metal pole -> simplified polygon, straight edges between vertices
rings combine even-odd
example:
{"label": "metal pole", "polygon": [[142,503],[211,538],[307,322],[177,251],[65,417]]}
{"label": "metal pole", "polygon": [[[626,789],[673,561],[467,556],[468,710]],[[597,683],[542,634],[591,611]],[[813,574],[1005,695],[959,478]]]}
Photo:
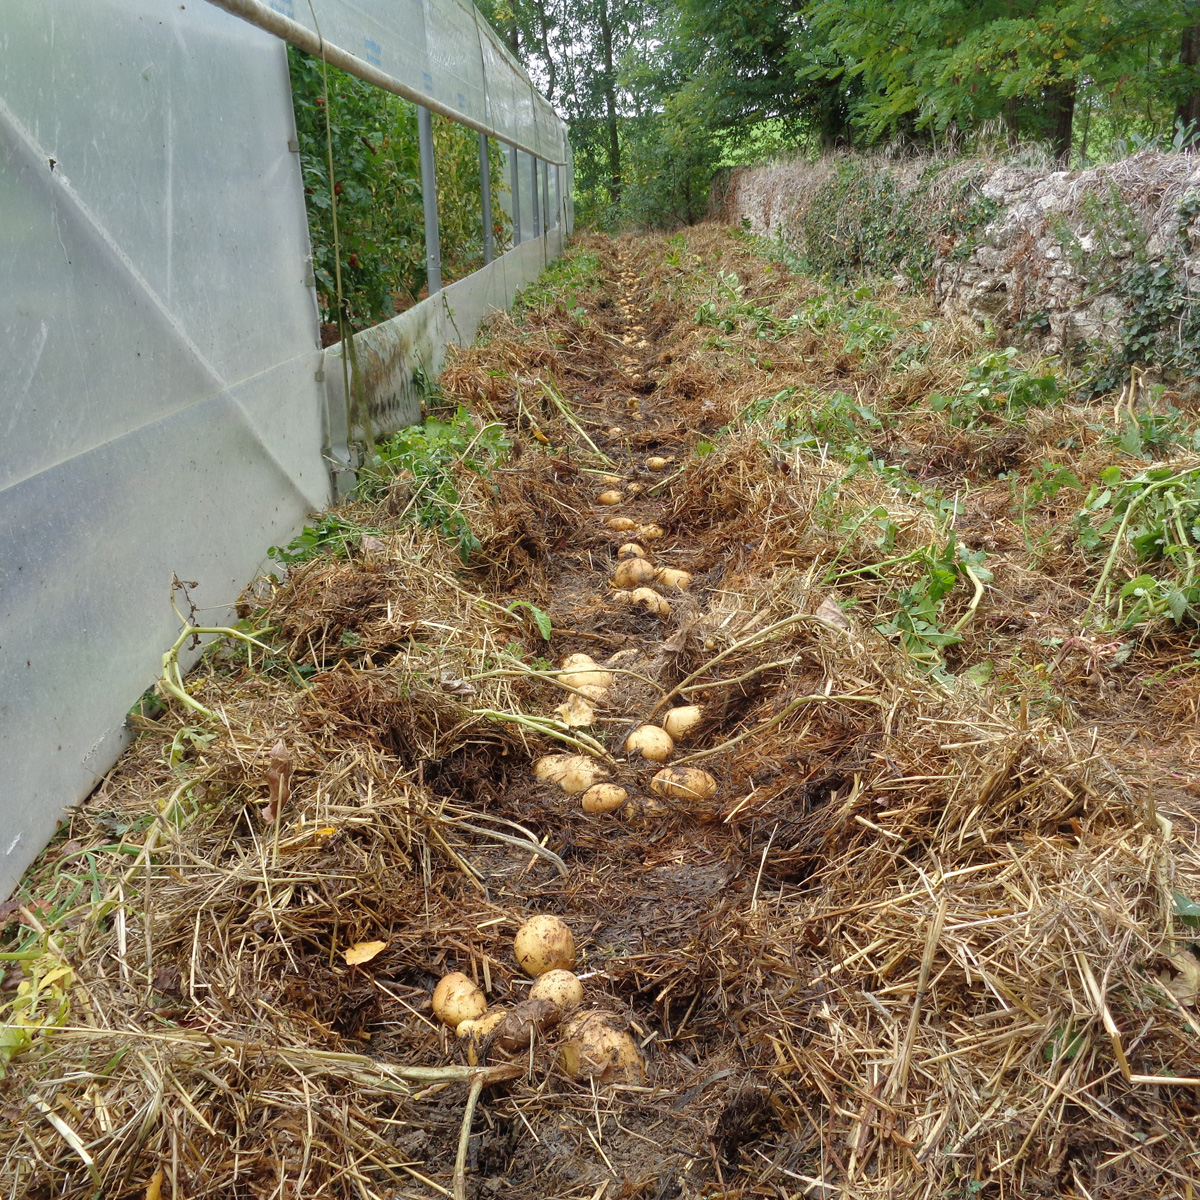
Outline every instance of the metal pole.
{"label": "metal pole", "polygon": [[[423,106],[427,106],[441,115],[473,129],[484,131],[497,138],[511,136],[511,131],[501,130],[447,104],[371,65],[357,55],[323,39],[319,34],[273,10],[261,0],[208,0],[214,5],[337,67],[365,81]],[[520,79],[530,87],[535,106],[542,112],[552,112],[547,103],[525,79]],[[506,50],[500,50],[507,63],[511,58]]]}
{"label": "metal pole", "polygon": [[418,107],[419,156],[423,204],[428,288],[428,293],[431,297],[442,290],[440,245],[432,121],[432,113],[424,105]]}
{"label": "metal pole", "polygon": [[519,159],[520,151],[514,147],[510,147],[510,184],[512,200],[512,214],[513,232],[512,243],[514,248],[521,243],[521,222],[519,176]]}
{"label": "metal pole", "polygon": [[547,234],[551,226],[550,219],[549,196],[549,164],[544,162],[542,173],[542,198],[543,232]]}
{"label": "metal pole", "polygon": [[535,239],[542,236],[540,209],[540,200],[538,192],[538,169],[539,161],[536,157],[532,157],[532,186],[531,190],[533,211],[533,227]]}
{"label": "metal pole", "polygon": [[491,195],[489,150],[487,135],[480,131],[478,136],[481,189],[481,209],[483,233],[483,259],[485,265],[490,264],[494,257],[492,199]]}

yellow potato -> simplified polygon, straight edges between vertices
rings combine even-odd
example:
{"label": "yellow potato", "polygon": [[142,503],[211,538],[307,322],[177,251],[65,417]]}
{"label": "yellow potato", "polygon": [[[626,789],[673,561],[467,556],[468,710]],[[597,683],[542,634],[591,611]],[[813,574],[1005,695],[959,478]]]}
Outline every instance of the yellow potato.
{"label": "yellow potato", "polygon": [[555,1005],[560,1012],[565,1013],[577,1008],[583,999],[583,986],[579,979],[571,972],[563,969],[553,969],[539,976],[530,989],[529,998],[545,1000]]}
{"label": "yellow potato", "polygon": [[687,705],[674,708],[668,711],[663,718],[663,727],[675,742],[683,741],[687,736],[701,721],[703,713],[703,707],[698,705]]}
{"label": "yellow potato", "polygon": [[460,972],[452,972],[441,979],[434,990],[432,1004],[435,1015],[447,1025],[455,1029],[464,1021],[478,1018],[485,1012],[487,1005],[486,998],[480,988],[467,976]]}
{"label": "yellow potato", "polygon": [[664,532],[660,525],[652,523],[650,524],[635,526],[639,535],[646,540],[656,540],[664,537]]}
{"label": "yellow potato", "polygon": [[646,467],[651,470],[658,471],[665,469],[668,464],[668,460],[660,456],[651,456],[646,461]]}
{"label": "yellow potato", "polygon": [[716,793],[718,786],[715,778],[702,769],[687,766],[665,767],[656,774],[650,785],[652,791],[663,797],[701,801],[709,800]]}
{"label": "yellow potato", "polygon": [[618,491],[610,489],[601,492],[597,497],[598,504],[609,506],[619,504],[623,498],[622,494]]}
{"label": "yellow potato", "polygon": [[578,690],[593,700],[601,700],[611,687],[613,680],[612,673],[603,669],[587,654],[577,653],[569,656],[563,660],[561,667],[563,673],[559,677],[563,683]]}
{"label": "yellow potato", "polygon": [[582,755],[560,754],[545,756],[534,762],[534,773],[537,780],[556,784],[571,796],[582,793],[607,776],[607,772],[590,758]]}
{"label": "yellow potato", "polygon": [[624,1022],[615,1014],[598,1010],[580,1014],[568,1021],[560,1051],[560,1060],[565,1073],[574,1079],[591,1078],[601,1082],[621,1082],[640,1084],[644,1077],[644,1062],[635,1042],[624,1026]]}
{"label": "yellow potato", "polygon": [[461,1022],[456,1031],[458,1037],[468,1039],[466,1050],[468,1063],[473,1066],[478,1065],[481,1046],[486,1039],[504,1020],[507,1014],[504,1008],[494,1008],[486,1011],[483,1016]]}
{"label": "yellow potato", "polygon": [[645,549],[637,543],[630,542],[624,544],[618,549],[617,554],[619,559],[632,557],[641,558],[647,558]]}
{"label": "yellow potato", "polygon": [[637,482],[631,482],[626,488],[625,493],[627,497],[633,497],[639,494],[644,490],[643,485]]}
{"label": "yellow potato", "polygon": [[648,587],[638,587],[629,594],[630,598],[628,602],[638,607],[642,607],[664,619],[668,618],[671,611],[669,603],[665,599],[652,589]]}
{"label": "yellow potato", "polygon": [[575,948],[573,936],[569,927],[560,918],[544,914],[533,917],[522,925],[514,938],[514,952],[517,963],[526,974],[536,977],[555,969],[571,970],[575,964]]}
{"label": "yellow potato", "polygon": [[583,812],[590,814],[600,814],[613,811],[621,807],[629,797],[625,788],[611,783],[598,783],[589,788],[582,794],[581,801]]}
{"label": "yellow potato", "polygon": [[613,580],[616,587],[621,588],[634,588],[650,582],[656,578],[658,571],[648,559],[632,556],[619,562],[614,573]]}
{"label": "yellow potato", "polygon": [[661,587],[681,591],[687,590],[690,585],[692,577],[688,572],[671,568],[663,568],[658,571],[655,582]]}
{"label": "yellow potato", "polygon": [[628,736],[624,747],[627,754],[639,754],[650,761],[662,763],[669,759],[674,749],[674,743],[671,737],[661,728],[651,725],[641,725]]}
{"label": "yellow potato", "polygon": [[637,523],[629,517],[611,517],[605,523],[609,528],[619,532],[625,532],[633,530],[637,527]]}

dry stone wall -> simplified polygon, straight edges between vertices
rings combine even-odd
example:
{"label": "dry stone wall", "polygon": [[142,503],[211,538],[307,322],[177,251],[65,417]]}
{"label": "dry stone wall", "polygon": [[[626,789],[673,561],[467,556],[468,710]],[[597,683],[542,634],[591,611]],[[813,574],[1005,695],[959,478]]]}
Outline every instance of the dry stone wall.
{"label": "dry stone wall", "polygon": [[[1061,171],[963,160],[944,166],[918,160],[895,164],[880,160],[856,160],[869,171],[887,173],[899,198],[921,185],[933,196],[974,172],[980,194],[996,206],[986,224],[953,237],[934,235],[932,270],[925,279],[944,313],[991,325],[1001,336],[1039,336],[1049,351],[1092,345],[1116,346],[1129,336],[1131,301],[1124,283],[1133,271],[1163,263],[1173,273],[1179,296],[1173,312],[1200,295],[1200,155],[1147,153],[1089,170]],[[806,239],[837,236],[837,230],[814,230],[805,217],[814,196],[837,176],[839,161],[776,163],[735,171],[722,198],[723,217],[787,246],[803,258]]]}

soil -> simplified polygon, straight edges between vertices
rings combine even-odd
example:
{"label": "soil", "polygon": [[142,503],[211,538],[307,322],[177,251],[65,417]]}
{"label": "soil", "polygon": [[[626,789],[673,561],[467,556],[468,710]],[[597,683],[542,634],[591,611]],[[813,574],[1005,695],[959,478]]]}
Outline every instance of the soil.
{"label": "soil", "polygon": [[[1197,1022],[1188,928],[1171,915],[1171,894],[1200,897],[1195,666],[1189,633],[1162,626],[1105,638],[1083,623],[1096,570],[1067,532],[1078,494],[1018,508],[1012,483],[1051,459],[1093,476],[1110,454],[1079,409],[961,431],[917,404],[981,351],[981,336],[939,320],[926,299],[877,293],[906,333],[882,358],[854,348],[845,328],[804,326],[766,341],[746,317],[723,328],[704,303],[784,317],[821,290],[715,226],[668,238],[579,239],[551,278],[446,368],[442,398],[506,429],[511,453],[485,471],[455,461],[460,506],[480,544],[464,563],[435,522],[417,523],[422,482],[406,476],[340,512],[365,532],[345,554],[320,556],[247,593],[242,612],[269,651],[229,640],[212,648],[187,686],[213,719],[176,701],[134,719],[137,742],[34,870],[4,917],[10,947],[38,946],[74,972],[61,1020],[10,1061],[2,1182],[11,1195],[181,1197],[648,1197],[1191,1197],[1196,1098]],[[536,913],[555,913],[572,927],[586,1000],[634,1038],[645,1069],[567,1077],[554,1027],[514,1057],[485,1042],[486,1081],[455,1182],[467,1089],[462,1079],[398,1083],[390,1068],[467,1066],[467,1045],[432,1016],[431,990],[445,972],[464,971],[504,1008],[528,994],[511,949],[518,925]],[[959,631],[935,669],[877,631],[919,576],[902,561],[949,531],[985,556],[992,577],[978,599],[961,573],[939,619]],[[746,410],[782,393],[819,411],[838,392],[883,414],[870,445],[915,484],[852,467]],[[717,779],[711,802],[654,797],[655,765],[622,753],[629,731],[683,701],[704,705],[703,722],[674,752]],[[632,797],[622,810],[597,816],[531,770],[539,756],[575,750],[574,737]],[[623,604],[609,581],[624,542],[693,577],[664,618]],[[580,652],[617,672],[589,731],[546,724],[567,694],[555,669]],[[607,526],[614,515],[665,531],[659,539]],[[624,499],[612,508],[595,502],[611,472]],[[375,940],[384,948],[355,966],[344,951]],[[9,972],[6,995],[36,975],[30,962]],[[895,364],[907,344],[927,346],[910,369]]]}

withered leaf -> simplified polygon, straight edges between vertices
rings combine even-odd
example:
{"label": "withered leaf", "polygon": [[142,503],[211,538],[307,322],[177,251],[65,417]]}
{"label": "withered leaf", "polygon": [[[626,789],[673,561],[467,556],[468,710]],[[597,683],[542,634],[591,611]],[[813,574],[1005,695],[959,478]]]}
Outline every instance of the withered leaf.
{"label": "withered leaf", "polygon": [[370,961],[386,948],[388,942],[382,941],[369,941],[357,943],[343,951],[343,958],[348,965],[359,965]]}

